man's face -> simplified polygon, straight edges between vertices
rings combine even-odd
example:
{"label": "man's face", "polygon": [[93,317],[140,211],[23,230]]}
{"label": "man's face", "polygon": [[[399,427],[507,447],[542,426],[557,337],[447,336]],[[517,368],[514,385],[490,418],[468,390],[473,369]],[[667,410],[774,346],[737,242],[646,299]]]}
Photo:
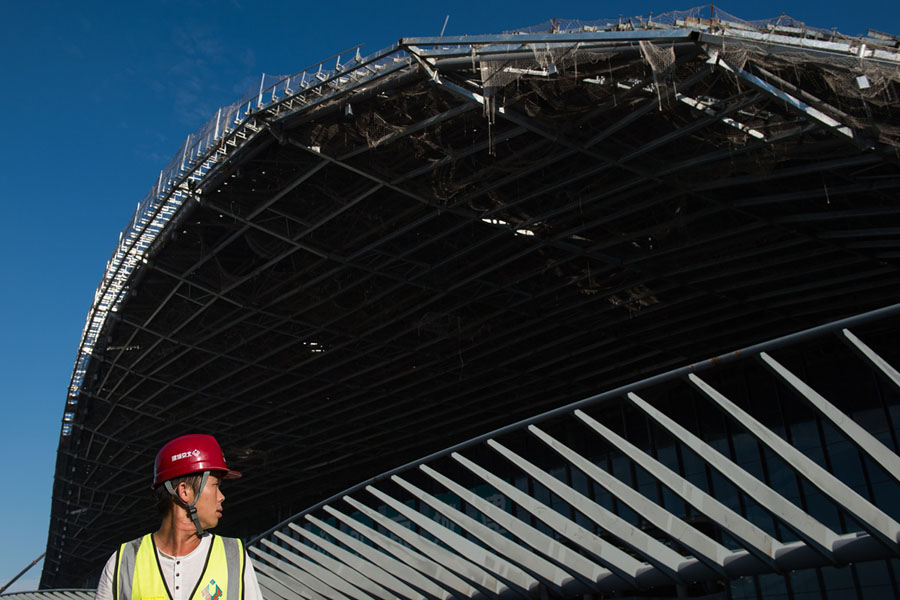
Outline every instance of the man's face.
{"label": "man's face", "polygon": [[221,480],[218,476],[211,473],[208,478],[205,487],[201,490],[199,499],[196,506],[198,516],[201,526],[205,529],[210,529],[215,527],[222,515],[222,504],[225,498],[220,489]]}

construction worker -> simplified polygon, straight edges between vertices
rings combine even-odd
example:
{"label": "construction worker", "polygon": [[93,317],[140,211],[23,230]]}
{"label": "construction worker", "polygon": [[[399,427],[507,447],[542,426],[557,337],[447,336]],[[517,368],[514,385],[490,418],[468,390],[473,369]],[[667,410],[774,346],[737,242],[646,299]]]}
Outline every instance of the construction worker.
{"label": "construction worker", "polygon": [[210,534],[207,530],[215,527],[222,515],[223,494],[220,487],[223,480],[239,478],[241,474],[228,468],[222,451],[214,436],[192,434],[178,437],[165,444],[156,456],[153,483],[162,524],[157,531],[123,544],[107,561],[98,584],[95,600],[262,600],[255,572],[240,540]]}

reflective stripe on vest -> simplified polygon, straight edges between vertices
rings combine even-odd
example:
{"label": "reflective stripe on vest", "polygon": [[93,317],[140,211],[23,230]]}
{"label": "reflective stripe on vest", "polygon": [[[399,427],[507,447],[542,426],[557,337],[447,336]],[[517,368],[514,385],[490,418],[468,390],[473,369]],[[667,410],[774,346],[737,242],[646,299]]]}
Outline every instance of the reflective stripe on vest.
{"label": "reflective stripe on vest", "polygon": [[[172,596],[165,583],[151,534],[121,545],[117,553],[115,573],[113,579],[113,600],[172,600]],[[240,540],[213,535],[200,579],[188,598],[192,600],[243,600],[244,551]]]}

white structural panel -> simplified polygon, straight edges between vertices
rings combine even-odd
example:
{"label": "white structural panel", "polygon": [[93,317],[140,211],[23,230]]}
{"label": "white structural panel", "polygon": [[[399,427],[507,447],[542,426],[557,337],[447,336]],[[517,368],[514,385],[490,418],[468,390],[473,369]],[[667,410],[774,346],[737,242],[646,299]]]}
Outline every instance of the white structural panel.
{"label": "white structural panel", "polygon": [[[293,518],[251,545],[267,598],[341,598],[366,600],[394,598],[522,598],[565,597],[685,584],[695,581],[898,556],[900,526],[894,518],[762,423],[697,373],[725,368],[729,361],[717,359],[622,388],[531,419],[378,477]],[[696,391],[696,397],[749,433],[760,447],[768,447],[794,477],[806,478],[862,529],[839,534],[702,437],[650,401],[641,390],[683,386],[686,379]],[[691,452],[796,537],[781,539],[735,508],[735,503],[680,473],[606,424],[592,408],[621,401]],[[896,481],[900,471],[898,454],[855,421],[774,357],[792,339],[786,338],[733,354],[743,360],[760,359],[787,395],[810,406]],[[712,526],[700,527],[685,519],[683,511],[632,483],[584,448],[603,448],[629,462]],[[796,334],[797,339],[818,335],[836,344],[835,330],[870,371],[899,389],[897,370],[839,322],[820,334]],[[552,434],[537,422],[547,421],[566,437]],[[579,478],[566,479],[565,472],[580,473]],[[523,445],[522,434],[534,441]]]}
{"label": "white structural panel", "polygon": [[[642,467],[648,470],[662,483],[702,513],[729,530],[731,534],[751,545],[756,552],[767,558],[773,557],[777,542],[760,529],[681,476],[666,467],[582,411],[576,410],[575,415]],[[657,526],[675,537],[688,539],[698,550],[694,553],[715,565],[716,570],[723,571],[725,558],[731,553],[724,546],[696,531],[675,515],[663,509],[636,491],[607,474],[602,469],[594,468],[589,474],[598,481],[602,478],[613,494]]]}
{"label": "white structural panel", "polygon": [[880,509],[865,499],[857,492],[831,474],[821,466],[736,405],[696,375],[690,374],[690,381],[717,403],[736,421],[749,429],[751,433],[783,459],[798,473],[850,513],[856,517],[868,532],[879,537],[896,552],[900,552],[900,524]]}
{"label": "white structural panel", "polygon": [[[320,598],[384,600],[391,598],[551,598],[684,585],[693,582],[899,556],[900,525],[894,517],[789,442],[699,375],[757,359],[765,365],[783,396],[809,406],[896,482],[900,468],[898,453],[827,399],[828,390],[820,391],[776,360],[780,348],[818,337],[835,345],[842,339],[868,372],[884,379],[895,393],[900,389],[898,371],[840,322],[813,332],[805,332],[617,389],[514,425],[379,476],[294,517],[250,545],[267,599]],[[860,528],[838,533],[751,471],[680,420],[684,417],[661,409],[647,393],[675,387],[692,392],[698,402],[732,420],[760,446],[768,448],[791,477],[804,478]],[[604,423],[601,408],[617,402],[645,418],[646,426],[664,432],[773,520],[766,528],[754,520],[759,512],[741,513],[733,497],[719,497],[724,486],[704,486],[617,431],[615,423]],[[639,470],[645,485],[639,486],[621,473]],[[618,468],[596,457],[615,454]],[[666,489],[668,496],[647,491]]]}
{"label": "white structural panel", "polygon": [[[793,529],[810,544],[818,548],[824,553],[830,552],[837,538],[837,534],[806,513],[767,485],[756,478],[694,434],[652,406],[635,393],[631,392],[626,396],[645,413],[669,431],[683,443],[699,455],[712,467],[731,481],[761,505],[769,507],[770,511]],[[777,548],[773,548],[775,556],[783,546],[779,544]]]}
{"label": "white structural panel", "polygon": [[770,367],[809,402],[825,417],[843,432],[848,438],[852,440],[870,457],[884,469],[886,473],[900,482],[900,457],[887,447],[870,433],[827,402],[824,397],[766,353],[762,352],[760,356],[766,364]]}
{"label": "white structural panel", "polygon": [[[669,574],[676,576],[683,557],[656,539],[635,528],[622,518],[566,485],[556,478],[506,448],[494,440],[489,440],[488,444],[534,479],[565,500],[574,508],[589,518],[606,533],[616,538],[630,550]],[[633,583],[645,564],[614,544],[607,541],[581,525],[557,513],[551,511],[544,504],[496,478],[493,482],[502,488],[512,500],[521,505],[533,515],[558,531],[565,531],[565,538],[578,540],[580,546],[588,550],[625,581]]]}
{"label": "white structural panel", "polygon": [[[383,544],[395,549],[395,554],[412,567],[429,574],[452,592],[461,595],[470,596],[476,593],[477,589],[456,574],[457,572],[479,585],[498,593],[503,588],[503,584],[475,563],[459,555],[453,553],[441,545],[416,537],[415,533],[408,528],[347,496],[345,501],[378,524],[388,530],[394,537],[399,538],[399,542],[383,537]],[[401,542],[411,546],[417,543],[420,553],[413,552]]]}

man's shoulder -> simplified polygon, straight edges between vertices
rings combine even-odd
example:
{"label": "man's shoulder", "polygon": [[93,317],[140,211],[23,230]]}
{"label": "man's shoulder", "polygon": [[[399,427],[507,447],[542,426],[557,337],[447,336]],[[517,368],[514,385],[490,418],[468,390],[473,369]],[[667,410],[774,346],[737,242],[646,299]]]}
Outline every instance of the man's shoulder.
{"label": "man's shoulder", "polygon": [[125,552],[130,546],[135,555],[142,542],[147,536],[149,534],[146,534],[118,544],[107,560],[104,570],[113,570],[119,560],[121,554],[134,556],[129,552]]}
{"label": "man's shoulder", "polygon": [[139,546],[148,536],[153,535],[150,533],[144,534],[135,538],[121,542],[118,547],[120,548],[129,545]]}
{"label": "man's shoulder", "polygon": [[217,534],[213,534],[224,543],[223,544],[230,545],[228,544],[238,545],[242,547],[243,543],[240,538],[222,536]]}

